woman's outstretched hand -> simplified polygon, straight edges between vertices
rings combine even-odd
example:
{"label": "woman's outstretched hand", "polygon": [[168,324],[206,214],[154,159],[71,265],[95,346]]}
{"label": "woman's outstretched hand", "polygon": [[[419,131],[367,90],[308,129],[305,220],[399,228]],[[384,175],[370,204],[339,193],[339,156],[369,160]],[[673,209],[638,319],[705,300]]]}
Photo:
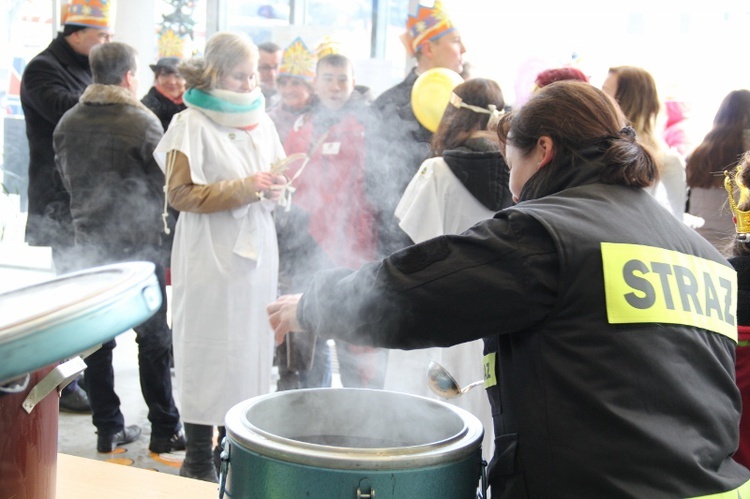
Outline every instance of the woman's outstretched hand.
{"label": "woman's outstretched hand", "polygon": [[297,308],[302,294],[296,294],[292,295],[283,295],[266,307],[270,324],[275,334],[275,339],[276,345],[280,345],[284,340],[287,333],[292,332],[299,332],[303,330],[297,319]]}

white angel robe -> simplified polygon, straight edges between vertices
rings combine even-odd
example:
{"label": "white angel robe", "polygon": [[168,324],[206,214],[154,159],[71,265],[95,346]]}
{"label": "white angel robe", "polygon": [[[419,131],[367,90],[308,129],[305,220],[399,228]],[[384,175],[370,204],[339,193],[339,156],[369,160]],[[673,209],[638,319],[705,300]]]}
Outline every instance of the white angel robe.
{"label": "white angel robe", "polygon": [[[277,296],[278,250],[272,212],[275,204],[267,199],[235,209],[211,213],[181,212],[176,227],[171,261],[173,334],[176,386],[183,421],[196,424],[223,425],[225,415],[231,407],[247,399],[270,392],[274,339],[264,308]],[[243,178],[268,169],[285,155],[272,121],[265,114],[256,128],[249,132],[216,124],[198,110],[187,109],[175,117],[154,154],[161,168],[165,169],[167,153],[175,149],[188,157],[192,182],[207,185],[218,181]]]}
{"label": "white angel robe", "polygon": [[[434,157],[424,162],[407,187],[395,211],[400,226],[416,244],[445,234],[459,234],[481,221],[493,217],[495,212],[487,208],[473,196],[453,173],[442,157]],[[441,400],[428,388],[426,374],[430,360],[434,360],[445,366],[462,387],[484,378],[483,365],[483,340],[478,340],[446,348],[434,348],[407,351],[390,349],[384,389],[426,396]],[[484,425],[483,456],[488,462],[493,452],[493,427],[490,404],[484,391],[480,385],[461,397],[448,401],[474,414]]]}

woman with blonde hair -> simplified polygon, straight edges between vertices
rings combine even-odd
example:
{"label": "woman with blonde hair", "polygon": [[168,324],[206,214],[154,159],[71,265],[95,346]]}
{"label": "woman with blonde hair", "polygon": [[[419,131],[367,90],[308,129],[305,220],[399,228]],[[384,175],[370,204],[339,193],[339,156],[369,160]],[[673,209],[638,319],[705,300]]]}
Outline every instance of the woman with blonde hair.
{"label": "woman with blonde hair", "polygon": [[642,68],[631,66],[610,67],[608,76],[602,86],[602,90],[616,101],[636,132],[637,140],[651,151],[658,166],[660,181],[651,191],[664,207],[670,210],[677,219],[683,220],[685,211],[687,191],[685,180],[685,168],[684,161],[680,155],[668,150],[666,144],[656,134],[656,121],[661,108],[655,81],[652,75]]}
{"label": "woman with blonde hair", "polygon": [[183,97],[188,109],[176,115],[155,153],[167,179],[167,198],[172,207],[182,212],[177,222],[172,255],[173,319],[176,385],[179,392],[187,442],[187,451],[180,475],[216,482],[213,446],[213,426],[219,426],[221,435],[225,413],[237,402],[269,392],[273,345],[264,315],[264,306],[275,298],[277,290],[278,252],[272,213],[286,178],[269,170],[285,156],[273,123],[266,114],[257,73],[258,50],[246,36],[232,33],[217,33],[208,40],[204,56],[185,61],[179,68],[188,88]]}

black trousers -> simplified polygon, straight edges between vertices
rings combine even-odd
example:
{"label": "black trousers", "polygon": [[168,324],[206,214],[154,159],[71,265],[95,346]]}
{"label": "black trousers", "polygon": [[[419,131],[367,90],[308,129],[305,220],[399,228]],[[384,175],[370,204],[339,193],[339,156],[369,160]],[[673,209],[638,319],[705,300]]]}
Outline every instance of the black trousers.
{"label": "black trousers", "polygon": [[[152,435],[161,436],[171,436],[180,428],[179,413],[174,402],[170,369],[172,334],[167,322],[166,284],[163,265],[156,263],[156,272],[163,298],[162,306],[155,315],[139,326],[133,328],[137,335],[139,371],[141,391],[148,408],[148,418],[152,426]],[[112,352],[117,343],[112,339],[85,360],[87,367],[84,378],[85,386],[92,410],[93,423],[100,434],[113,434],[124,428],[124,418],[120,409],[120,400],[115,391],[112,361]]]}

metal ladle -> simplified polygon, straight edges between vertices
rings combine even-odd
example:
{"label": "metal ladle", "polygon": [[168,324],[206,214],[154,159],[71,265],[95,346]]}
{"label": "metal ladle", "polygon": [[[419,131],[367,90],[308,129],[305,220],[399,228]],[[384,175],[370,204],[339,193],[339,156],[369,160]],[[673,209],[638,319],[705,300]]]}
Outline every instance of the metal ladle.
{"label": "metal ladle", "polygon": [[459,397],[463,395],[473,388],[484,383],[484,380],[478,380],[462,388],[455,379],[448,371],[448,370],[436,361],[430,361],[427,372],[428,386],[436,395],[446,399],[451,399]]}

